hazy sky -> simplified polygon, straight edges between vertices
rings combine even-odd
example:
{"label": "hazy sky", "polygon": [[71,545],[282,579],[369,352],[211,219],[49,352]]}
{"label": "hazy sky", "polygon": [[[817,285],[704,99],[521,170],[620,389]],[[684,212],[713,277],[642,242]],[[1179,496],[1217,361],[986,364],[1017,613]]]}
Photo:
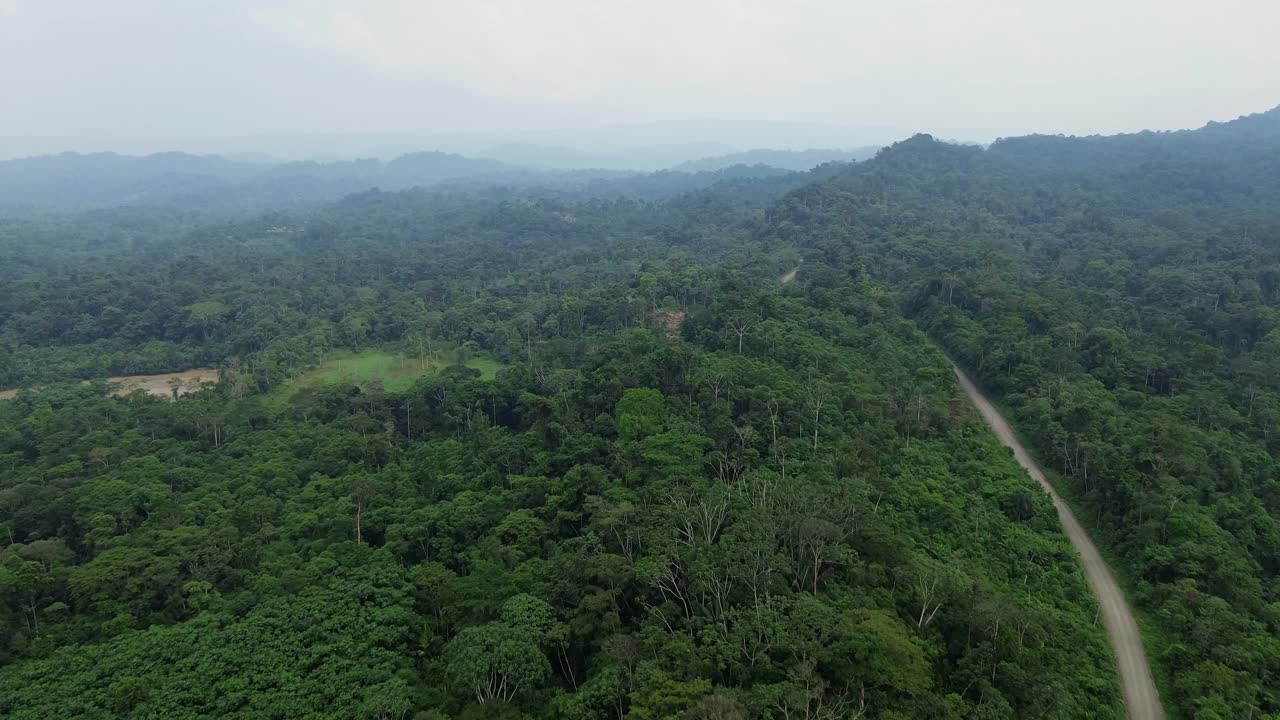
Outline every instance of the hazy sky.
{"label": "hazy sky", "polygon": [[213,142],[252,145],[251,137],[436,132],[490,132],[708,120],[784,122],[933,131],[954,136],[1026,131],[1085,133],[1193,127],[1280,105],[1280,3],[1273,0],[475,0],[84,0],[0,0],[0,150],[48,151],[59,143],[76,147],[204,147]]}

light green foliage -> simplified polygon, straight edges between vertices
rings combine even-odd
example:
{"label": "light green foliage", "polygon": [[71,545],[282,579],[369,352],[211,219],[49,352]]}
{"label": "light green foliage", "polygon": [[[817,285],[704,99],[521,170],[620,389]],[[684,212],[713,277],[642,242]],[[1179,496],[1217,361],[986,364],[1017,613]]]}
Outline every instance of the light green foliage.
{"label": "light green foliage", "polygon": [[627,389],[617,404],[616,415],[618,434],[621,440],[640,440],[657,433],[662,429],[667,420],[669,413],[661,393],[656,390],[648,388]]}
{"label": "light green foliage", "polygon": [[[394,649],[408,636],[412,614],[401,570],[382,552],[344,553],[344,565],[324,557],[300,570],[310,583],[295,594],[267,599],[241,619],[205,613],[179,625],[128,631],[103,644],[68,648],[0,675],[0,715],[17,720],[62,717],[150,717],[179,718],[218,717],[347,718],[356,706],[409,707],[411,690],[398,676],[408,665]],[[31,693],[40,683],[56,683],[58,692]]]}
{"label": "light green foliage", "polygon": [[643,673],[638,683],[639,687],[631,693],[631,707],[626,717],[630,720],[674,720],[685,716],[699,699],[710,693],[711,685],[706,679],[697,679],[685,681],[677,680],[661,670],[652,669]]}
{"label": "light green foliage", "polygon": [[480,704],[492,702],[509,702],[523,690],[533,690],[549,674],[549,666],[538,645],[536,636],[526,627],[499,622],[465,628],[447,646],[443,660],[450,683],[461,692],[472,694]]}
{"label": "light green foliage", "polygon": [[[439,356],[428,358],[381,350],[366,350],[356,353],[335,353],[328,356],[320,367],[306,372],[282,384],[277,393],[279,397],[287,399],[301,390],[335,384],[356,384],[371,383],[391,392],[403,392],[424,376],[437,373],[456,359],[457,353],[444,353]],[[503,365],[492,359],[481,357],[467,357],[461,366],[478,371],[481,379],[492,380]]]}

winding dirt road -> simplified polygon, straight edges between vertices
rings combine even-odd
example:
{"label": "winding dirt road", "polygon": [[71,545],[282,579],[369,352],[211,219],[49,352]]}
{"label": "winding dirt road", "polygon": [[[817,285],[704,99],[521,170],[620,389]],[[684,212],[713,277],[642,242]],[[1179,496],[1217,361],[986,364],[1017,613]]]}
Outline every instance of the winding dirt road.
{"label": "winding dirt road", "polygon": [[1164,720],[1165,716],[1152,677],[1138,629],[1122,593],[1109,569],[1085,531],[1025,450],[1016,439],[1007,423],[964,373],[953,365],[959,384],[1004,445],[1012,449],[1016,459],[1050,496],[1057,510],[1060,521],[1071,543],[1079,554],[1089,583],[1099,600],[1104,624],[1117,659],[1127,714],[1129,720]]}

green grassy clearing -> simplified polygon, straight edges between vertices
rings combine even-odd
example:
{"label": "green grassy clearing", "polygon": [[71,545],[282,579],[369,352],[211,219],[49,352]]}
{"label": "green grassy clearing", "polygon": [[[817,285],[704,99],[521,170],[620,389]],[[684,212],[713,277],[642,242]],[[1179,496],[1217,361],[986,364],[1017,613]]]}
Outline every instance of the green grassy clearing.
{"label": "green grassy clearing", "polygon": [[[271,393],[272,404],[282,404],[302,389],[338,383],[360,383],[380,382],[383,389],[389,392],[400,392],[410,389],[418,378],[438,372],[456,362],[455,352],[437,353],[433,356],[421,358],[386,349],[372,349],[359,352],[339,352],[326,357],[322,365],[287,381]],[[485,357],[470,357],[463,362],[465,366],[479,371],[481,380],[492,380],[504,365],[499,361]]]}

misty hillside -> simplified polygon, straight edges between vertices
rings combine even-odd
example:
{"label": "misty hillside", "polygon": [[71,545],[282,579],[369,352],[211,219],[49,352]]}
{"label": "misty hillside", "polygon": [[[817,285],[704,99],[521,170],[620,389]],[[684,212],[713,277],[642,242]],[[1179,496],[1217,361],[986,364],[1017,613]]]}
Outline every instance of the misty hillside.
{"label": "misty hillside", "polygon": [[976,206],[1024,221],[1042,221],[1123,211],[1166,226],[1266,213],[1280,201],[1280,109],[1264,113],[1188,131],[1109,136],[1075,137],[1037,135],[1002,139],[985,148],[940,142],[927,135],[918,135],[881,150],[873,160],[850,167],[840,181],[853,193],[891,192],[902,200],[937,202],[941,200]]}
{"label": "misty hillside", "polygon": [[447,184],[505,185],[607,197],[628,196],[658,198],[737,178],[779,176],[789,172],[778,167],[735,165],[704,171],[661,171],[653,174],[639,171],[598,169],[554,170],[522,167],[494,160],[440,152],[420,152],[403,155],[385,163],[375,159],[347,161],[274,163],[233,161],[222,157],[169,153],[138,157],[108,153],[85,155],[70,153],[0,162],[0,211],[47,209],[72,210],[119,207],[154,207],[183,208],[224,215],[278,209],[303,209],[376,187],[390,191]]}
{"label": "misty hillside", "polygon": [[872,146],[848,150],[821,149],[793,150],[756,149],[683,162],[670,168],[674,170],[688,172],[714,171],[735,165],[763,165],[793,171],[806,171],[825,163],[861,161],[873,157],[879,148]]}
{"label": "misty hillside", "polygon": [[509,172],[516,168],[495,161],[437,152],[408,154],[385,164],[376,160],[317,163],[301,162],[270,164],[229,160],[215,155],[198,156],[181,153],[166,153],[139,157],[106,153],[85,155],[70,153],[0,162],[0,208],[49,208],[76,209],[117,206],[175,205],[206,208],[231,207],[293,207],[332,199],[373,186],[397,189]]}
{"label": "misty hillside", "polygon": [[674,143],[643,145],[631,148],[611,150],[591,150],[557,144],[519,143],[504,143],[484,150],[485,155],[512,164],[544,170],[576,170],[586,169],[651,172],[664,169],[693,158],[724,151],[726,146],[715,143]]}

